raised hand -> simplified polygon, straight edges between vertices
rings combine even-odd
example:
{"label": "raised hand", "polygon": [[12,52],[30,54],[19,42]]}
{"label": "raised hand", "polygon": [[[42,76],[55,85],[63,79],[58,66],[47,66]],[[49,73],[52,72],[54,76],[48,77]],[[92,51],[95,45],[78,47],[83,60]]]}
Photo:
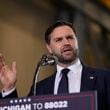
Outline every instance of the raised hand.
{"label": "raised hand", "polygon": [[14,62],[12,63],[12,67],[10,68],[7,64],[6,66],[5,60],[2,54],[0,54],[0,82],[1,82],[3,86],[3,90],[6,91],[8,91],[15,87],[16,79],[17,81],[16,76],[16,62]]}

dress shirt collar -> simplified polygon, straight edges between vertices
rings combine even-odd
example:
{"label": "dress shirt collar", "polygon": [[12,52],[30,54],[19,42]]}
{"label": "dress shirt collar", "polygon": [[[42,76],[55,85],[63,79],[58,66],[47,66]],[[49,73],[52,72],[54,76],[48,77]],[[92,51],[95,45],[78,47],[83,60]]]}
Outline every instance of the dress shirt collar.
{"label": "dress shirt collar", "polygon": [[[78,69],[81,65],[81,63],[79,59],[77,59],[75,63],[67,67],[69,69],[73,72],[75,72],[77,69],[78,71]],[[65,68],[58,65],[57,66],[57,75],[60,76],[61,70]]]}

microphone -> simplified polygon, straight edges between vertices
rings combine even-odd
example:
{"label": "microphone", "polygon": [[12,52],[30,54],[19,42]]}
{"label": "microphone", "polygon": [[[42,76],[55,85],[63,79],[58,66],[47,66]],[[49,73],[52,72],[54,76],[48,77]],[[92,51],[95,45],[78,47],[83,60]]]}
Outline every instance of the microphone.
{"label": "microphone", "polygon": [[40,61],[41,62],[38,62],[37,66],[34,77],[33,82],[34,86],[33,91],[35,97],[36,94],[36,86],[38,79],[38,77],[41,66],[54,65],[55,63],[55,58],[53,56],[45,55],[46,54],[42,55],[42,57]]}
{"label": "microphone", "polygon": [[52,56],[46,55],[44,54],[41,59],[41,66],[52,65],[56,64],[55,63],[55,58]]}

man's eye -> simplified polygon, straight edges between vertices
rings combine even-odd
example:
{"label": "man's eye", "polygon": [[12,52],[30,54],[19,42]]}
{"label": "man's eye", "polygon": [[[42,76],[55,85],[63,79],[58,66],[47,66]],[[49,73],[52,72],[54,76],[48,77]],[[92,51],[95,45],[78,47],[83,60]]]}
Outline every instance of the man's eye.
{"label": "man's eye", "polygon": [[59,42],[63,40],[60,38],[55,40],[57,41],[55,42]]}
{"label": "man's eye", "polygon": [[74,39],[74,37],[72,36],[68,36],[67,39]]}

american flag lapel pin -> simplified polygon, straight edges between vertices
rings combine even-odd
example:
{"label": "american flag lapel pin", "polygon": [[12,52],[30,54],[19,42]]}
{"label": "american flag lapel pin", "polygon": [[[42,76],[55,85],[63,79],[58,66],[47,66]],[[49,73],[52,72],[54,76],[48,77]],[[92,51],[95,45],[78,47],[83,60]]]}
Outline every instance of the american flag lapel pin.
{"label": "american flag lapel pin", "polygon": [[95,78],[92,76],[90,76],[89,79],[92,80]]}

